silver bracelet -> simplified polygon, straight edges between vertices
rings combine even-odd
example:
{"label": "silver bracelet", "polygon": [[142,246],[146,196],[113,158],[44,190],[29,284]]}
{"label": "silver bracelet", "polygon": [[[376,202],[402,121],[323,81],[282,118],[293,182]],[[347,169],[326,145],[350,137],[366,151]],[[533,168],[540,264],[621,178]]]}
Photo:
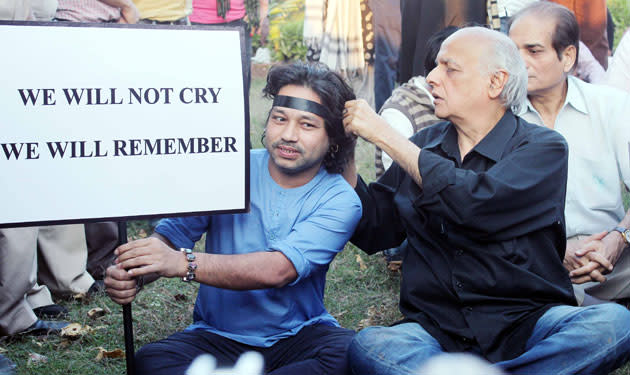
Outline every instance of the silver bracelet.
{"label": "silver bracelet", "polygon": [[180,252],[183,252],[186,257],[186,259],[188,262],[187,274],[186,275],[182,277],[182,281],[187,282],[194,280],[196,276],[195,272],[198,266],[197,265],[197,264],[193,262],[195,261],[196,257],[193,252],[192,249],[184,248],[179,248]]}

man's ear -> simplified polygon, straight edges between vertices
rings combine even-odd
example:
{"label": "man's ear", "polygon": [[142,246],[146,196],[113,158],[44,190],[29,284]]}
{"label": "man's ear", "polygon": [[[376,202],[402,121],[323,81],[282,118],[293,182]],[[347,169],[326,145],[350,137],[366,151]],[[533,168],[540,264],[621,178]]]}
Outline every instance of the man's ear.
{"label": "man's ear", "polygon": [[495,99],[498,98],[502,91],[509,78],[509,74],[504,70],[498,70],[491,74],[489,87],[488,94],[491,99]]}
{"label": "man's ear", "polygon": [[577,50],[575,46],[573,45],[568,45],[564,50],[561,55],[562,57],[563,69],[565,73],[568,73],[572,71],[574,66],[577,59]]}

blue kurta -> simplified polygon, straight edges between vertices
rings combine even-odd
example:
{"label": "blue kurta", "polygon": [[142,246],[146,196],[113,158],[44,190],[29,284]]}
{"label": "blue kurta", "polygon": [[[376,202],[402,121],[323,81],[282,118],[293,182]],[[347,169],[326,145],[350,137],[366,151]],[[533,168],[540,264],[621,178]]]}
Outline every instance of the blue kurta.
{"label": "blue kurta", "polygon": [[198,239],[207,231],[206,252],[218,254],[240,254],[261,251],[280,251],[293,263],[298,275],[295,281],[281,288],[241,291],[228,290],[201,284],[194,311],[194,322],[187,330],[203,329],[248,345],[260,347],[269,347],[279,340],[294,335],[303,327],[314,324],[339,325],[325,309],[323,301],[326,274],[329,264],[350,238],[361,216],[361,202],[351,186],[338,174],[329,174],[323,167],[312,180],[301,187],[286,189],[276,184],[269,174],[268,165],[269,154],[265,149],[251,151],[250,170],[251,211],[246,214],[233,214],[164,219],[155,230],[166,237],[177,247],[191,248]]}

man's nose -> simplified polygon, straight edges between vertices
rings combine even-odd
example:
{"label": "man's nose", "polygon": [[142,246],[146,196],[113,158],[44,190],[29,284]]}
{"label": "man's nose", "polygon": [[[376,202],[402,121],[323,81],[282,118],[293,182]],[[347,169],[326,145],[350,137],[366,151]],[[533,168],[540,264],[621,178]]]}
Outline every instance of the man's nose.
{"label": "man's nose", "polygon": [[436,86],[437,82],[436,80],[437,78],[438,72],[437,74],[438,67],[433,68],[426,77],[426,81],[432,88]]}
{"label": "man's nose", "polygon": [[285,126],[283,131],[282,134],[282,138],[284,141],[295,142],[298,140],[298,136],[299,132],[298,123],[294,121],[289,121],[289,123]]}

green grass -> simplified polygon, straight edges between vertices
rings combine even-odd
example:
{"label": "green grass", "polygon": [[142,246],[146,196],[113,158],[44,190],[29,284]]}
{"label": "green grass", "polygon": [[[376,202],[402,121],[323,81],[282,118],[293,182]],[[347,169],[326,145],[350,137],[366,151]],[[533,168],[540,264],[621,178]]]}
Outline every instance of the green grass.
{"label": "green grass", "polygon": [[[70,312],[68,320],[93,327],[93,331],[76,340],[70,341],[54,336],[42,337],[20,336],[0,338],[0,353],[6,351],[6,355],[18,364],[18,374],[104,375],[125,373],[125,359],[107,359],[95,361],[99,347],[109,350],[124,349],[124,340],[121,308],[103,294],[99,294],[88,300],[62,300],[58,302],[67,307]],[[401,318],[398,307],[399,274],[388,271],[381,255],[368,256],[350,244],[333,261],[328,272],[325,302],[327,309],[345,327],[357,330],[369,325],[387,325]],[[148,342],[158,340],[191,324],[193,306],[198,287],[196,283],[186,284],[176,279],[162,279],[145,287],[133,304],[133,319],[136,350]],[[264,82],[263,78],[254,76],[250,98],[252,144],[255,149],[261,147],[260,137],[270,103],[259,95]],[[359,141],[356,155],[359,171],[366,180],[374,180],[374,169],[373,165],[374,149],[372,145]],[[131,239],[145,236],[151,231],[145,221],[134,221],[127,224]],[[102,307],[110,312],[97,320],[88,319],[87,313],[93,307]],[[36,353],[48,357],[47,363],[29,363],[29,353]],[[617,371],[613,375],[630,375],[630,364]],[[196,244],[196,251],[202,251],[205,238]]]}
{"label": "green grass", "polygon": [[630,25],[630,2],[627,0],[607,0],[607,5],[611,13],[614,22],[616,27],[615,32],[614,45],[615,49],[625,31]]}

